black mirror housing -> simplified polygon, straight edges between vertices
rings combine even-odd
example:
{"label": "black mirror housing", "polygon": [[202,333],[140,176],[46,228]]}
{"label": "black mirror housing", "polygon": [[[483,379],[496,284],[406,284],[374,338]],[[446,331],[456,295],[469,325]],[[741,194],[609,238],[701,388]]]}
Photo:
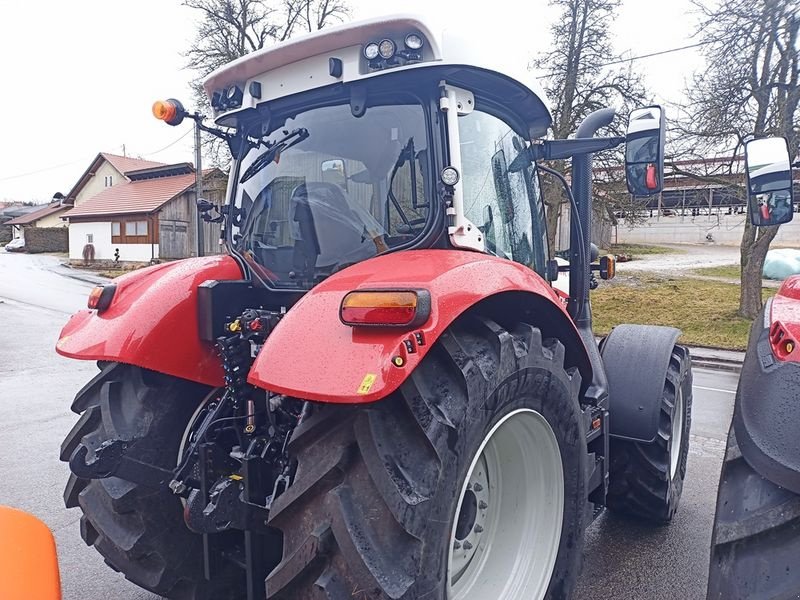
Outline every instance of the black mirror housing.
{"label": "black mirror housing", "polygon": [[745,168],[748,199],[748,212],[752,224],[758,227],[778,225],[792,221],[794,211],[791,164],[787,140],[781,137],[771,137],[751,140],[745,143]]}
{"label": "black mirror housing", "polygon": [[647,107],[633,110],[630,115],[628,128],[626,134],[625,165],[626,181],[629,192],[635,196],[650,196],[661,192],[663,188],[665,125],[664,111],[660,106],[654,105]]}

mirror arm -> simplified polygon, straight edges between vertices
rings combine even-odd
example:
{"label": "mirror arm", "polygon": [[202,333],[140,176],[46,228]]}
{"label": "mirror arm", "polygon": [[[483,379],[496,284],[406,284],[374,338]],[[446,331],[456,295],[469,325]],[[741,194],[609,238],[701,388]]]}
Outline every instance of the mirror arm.
{"label": "mirror arm", "polygon": [[530,146],[529,153],[531,160],[552,160],[569,158],[575,155],[593,153],[617,147],[625,142],[625,137],[616,136],[614,137],[588,138],[557,140],[547,140],[542,143]]}

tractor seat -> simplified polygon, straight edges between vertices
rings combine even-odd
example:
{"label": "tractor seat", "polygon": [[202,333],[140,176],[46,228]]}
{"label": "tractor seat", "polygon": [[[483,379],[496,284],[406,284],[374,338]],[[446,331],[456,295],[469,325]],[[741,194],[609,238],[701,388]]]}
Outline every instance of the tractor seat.
{"label": "tractor seat", "polygon": [[291,215],[290,220],[297,223],[294,235],[295,241],[296,266],[300,266],[297,259],[298,250],[302,257],[301,263],[307,268],[312,267],[322,268],[368,258],[376,254],[375,245],[365,231],[365,225],[352,208],[342,188],[336,184],[324,182],[309,182],[297,186],[292,192],[290,202]]}

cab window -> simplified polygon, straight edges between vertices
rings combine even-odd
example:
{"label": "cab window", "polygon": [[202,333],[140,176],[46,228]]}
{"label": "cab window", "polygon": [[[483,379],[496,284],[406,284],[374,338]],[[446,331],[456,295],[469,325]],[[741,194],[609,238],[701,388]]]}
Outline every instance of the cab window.
{"label": "cab window", "polygon": [[509,125],[495,116],[477,110],[459,118],[459,129],[465,214],[484,234],[487,252],[523,264],[544,275],[547,251],[543,207],[535,168],[531,165],[514,172],[509,171],[509,166],[526,144]]}

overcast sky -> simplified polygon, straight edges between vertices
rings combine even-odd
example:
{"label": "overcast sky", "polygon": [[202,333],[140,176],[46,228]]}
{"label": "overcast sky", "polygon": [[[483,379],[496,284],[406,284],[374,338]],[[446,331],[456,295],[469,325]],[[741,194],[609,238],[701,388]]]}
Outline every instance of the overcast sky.
{"label": "overcast sky", "polygon": [[[169,97],[191,100],[187,83],[192,77],[182,55],[193,37],[196,15],[177,0],[40,0],[36,2],[0,0],[0,113],[3,119],[0,137],[0,200],[47,202],[55,192],[67,193],[98,151],[126,154],[166,162],[193,161],[191,126],[188,122],[173,129],[154,119],[149,111],[154,99]],[[547,49],[550,23],[558,14],[543,0],[528,1],[488,0],[485,12],[471,9],[476,4],[453,0],[403,0],[402,11],[428,16],[452,28],[473,31],[477,42],[488,53],[529,58]],[[636,56],[691,44],[696,18],[690,11],[689,0],[658,2],[650,0],[624,0],[617,19],[612,26],[617,51]],[[685,81],[703,64],[695,48],[636,62],[657,101],[679,102]],[[390,3],[362,0],[350,0],[355,19],[398,11]]]}

